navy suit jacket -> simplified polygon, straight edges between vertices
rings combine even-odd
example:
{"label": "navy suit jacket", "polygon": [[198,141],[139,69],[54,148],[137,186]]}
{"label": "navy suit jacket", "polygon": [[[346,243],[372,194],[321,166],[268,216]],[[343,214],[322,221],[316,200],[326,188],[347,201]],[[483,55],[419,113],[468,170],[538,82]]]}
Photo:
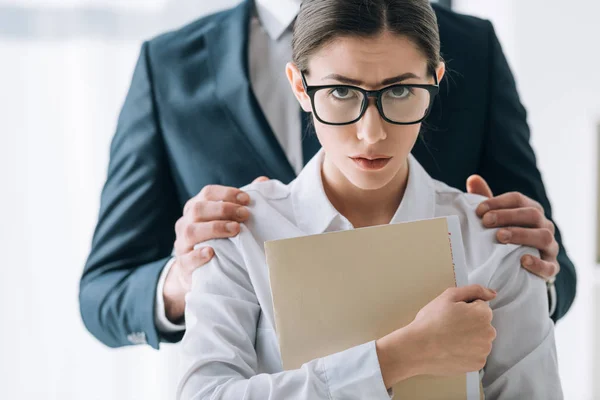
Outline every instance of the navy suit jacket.
{"label": "navy suit jacket", "polygon": [[[154,306],[158,277],[171,255],[175,238],[174,227],[186,201],[210,183],[240,187],[263,175],[288,183],[295,178],[295,174],[264,116],[251,89],[248,76],[248,38],[251,1],[247,1],[234,8],[202,18],[179,30],[165,34],[143,44],[131,85],[119,118],[117,130],[111,145],[107,179],[101,197],[101,207],[90,254],[80,283],[80,307],[84,323],[91,333],[108,346],[115,347],[146,341],[156,349],[162,341],[177,342],[183,334],[160,337],[154,325]],[[488,21],[458,14],[434,5],[439,23],[443,54],[449,71],[424,127],[423,140],[419,141],[412,152],[432,177],[464,190],[466,180],[472,173],[482,174],[495,194],[516,190],[540,202],[550,218],[551,209],[529,140],[526,112],[520,102],[512,75],[492,26]],[[567,312],[575,296],[576,278],[574,267],[561,244],[559,259],[561,271],[557,278],[558,310],[554,317],[559,318]],[[558,228],[555,237],[562,243]]]}

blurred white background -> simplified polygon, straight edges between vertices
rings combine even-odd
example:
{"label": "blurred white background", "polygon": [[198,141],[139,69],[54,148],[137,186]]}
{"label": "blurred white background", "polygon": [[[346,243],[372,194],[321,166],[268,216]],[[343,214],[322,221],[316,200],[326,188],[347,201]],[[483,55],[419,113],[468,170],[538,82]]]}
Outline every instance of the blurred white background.
{"label": "blurred white background", "polygon": [[[177,358],[173,346],[165,346],[158,352],[142,347],[114,350],[104,347],[86,332],[80,318],[77,300],[79,279],[89,247],[99,204],[99,195],[106,172],[109,145],[142,40],[217,10],[237,4],[238,0],[177,0],[0,0],[0,241],[0,251],[3,261],[0,270],[0,399],[115,399],[172,399],[177,375]],[[600,61],[598,50],[600,2],[593,0],[502,0],[454,0],[455,10],[492,19],[518,82],[522,100],[528,109],[535,150],[565,243],[579,274],[578,298],[568,316],[557,325],[557,343],[566,400],[600,400],[600,344],[596,341],[600,334],[600,270],[595,261],[595,231],[598,127],[600,123],[600,85],[595,74]]]}

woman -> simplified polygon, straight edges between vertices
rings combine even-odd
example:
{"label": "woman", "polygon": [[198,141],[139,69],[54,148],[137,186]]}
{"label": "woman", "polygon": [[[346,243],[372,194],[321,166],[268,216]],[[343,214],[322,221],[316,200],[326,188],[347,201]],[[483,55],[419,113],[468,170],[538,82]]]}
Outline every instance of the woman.
{"label": "woman", "polygon": [[[389,387],[416,375],[449,375],[485,369],[483,384],[487,399],[562,399],[552,325],[547,312],[548,306],[544,282],[520,268],[520,256],[534,251],[520,246],[496,244],[494,232],[484,230],[474,211],[481,199],[460,192],[432,179],[410,154],[444,73],[436,20],[428,0],[305,0],[294,27],[293,60],[286,68],[292,89],[303,109],[313,114],[316,131],[323,148],[290,185],[270,181],[248,186],[253,218],[244,226],[238,237],[210,242],[216,253],[210,264],[196,271],[186,310],[187,331],[183,341],[186,372],[180,384],[177,397],[200,399],[390,399]],[[449,215],[459,215],[472,286],[449,289],[422,309],[413,322],[380,339],[308,363],[298,370],[283,372],[275,331],[271,293],[263,245],[264,241]]]}

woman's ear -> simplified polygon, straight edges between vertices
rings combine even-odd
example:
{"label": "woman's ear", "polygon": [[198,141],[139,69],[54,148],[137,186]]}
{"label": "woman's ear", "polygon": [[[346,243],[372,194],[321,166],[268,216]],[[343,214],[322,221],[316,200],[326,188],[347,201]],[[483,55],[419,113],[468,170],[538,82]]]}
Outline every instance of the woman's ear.
{"label": "woman's ear", "polygon": [[286,74],[292,90],[300,105],[305,112],[312,112],[311,100],[305,90],[302,80],[302,76],[299,70],[295,64],[289,61],[286,66]]}
{"label": "woman's ear", "polygon": [[436,74],[438,83],[441,82],[445,74],[445,63],[441,61],[436,70]]}

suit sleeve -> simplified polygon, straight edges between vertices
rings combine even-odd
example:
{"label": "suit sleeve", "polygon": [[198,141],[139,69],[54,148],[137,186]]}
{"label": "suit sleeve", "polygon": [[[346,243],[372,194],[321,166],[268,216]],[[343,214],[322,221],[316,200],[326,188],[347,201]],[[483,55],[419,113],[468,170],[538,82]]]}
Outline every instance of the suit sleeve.
{"label": "suit sleeve", "polygon": [[[547,218],[552,219],[552,209],[546,193],[540,172],[537,167],[535,154],[530,144],[530,135],[525,107],[521,104],[514,79],[493,27],[489,24],[489,37],[490,69],[489,84],[490,88],[488,105],[489,109],[487,136],[479,173],[486,179],[495,194],[518,191],[539,202],[543,207]],[[560,247],[558,258],[561,270],[556,279],[557,307],[552,318],[556,321],[566,314],[574,300],[576,289],[576,271],[563,246],[560,232],[557,226],[555,237]]]}
{"label": "suit sleeve", "polygon": [[[169,260],[175,238],[174,225],[180,211],[174,186],[158,121],[158,112],[153,92],[148,43],[142,47],[131,85],[119,118],[117,129],[110,148],[110,159],[107,177],[102,193],[98,223],[95,230],[91,251],[80,282],[80,309],[83,321],[89,331],[99,340],[110,347],[118,347],[132,344],[147,343],[158,349],[160,338],[154,323],[154,308],[157,284],[161,272]],[[182,333],[178,333],[164,340],[173,341],[180,340]]]}

